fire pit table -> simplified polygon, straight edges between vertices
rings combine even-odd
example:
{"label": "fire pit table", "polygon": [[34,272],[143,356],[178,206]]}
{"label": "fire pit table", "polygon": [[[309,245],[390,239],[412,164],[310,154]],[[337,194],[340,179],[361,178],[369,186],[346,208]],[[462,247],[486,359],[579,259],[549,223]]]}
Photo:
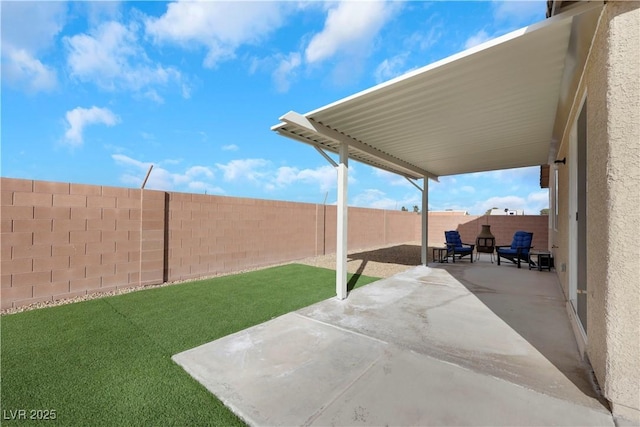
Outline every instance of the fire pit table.
{"label": "fire pit table", "polygon": [[476,259],[479,261],[480,253],[489,253],[491,257],[491,261],[493,264],[493,256],[495,249],[495,238],[490,230],[490,225],[482,225],[482,229],[480,233],[476,239],[476,250],[477,255]]}

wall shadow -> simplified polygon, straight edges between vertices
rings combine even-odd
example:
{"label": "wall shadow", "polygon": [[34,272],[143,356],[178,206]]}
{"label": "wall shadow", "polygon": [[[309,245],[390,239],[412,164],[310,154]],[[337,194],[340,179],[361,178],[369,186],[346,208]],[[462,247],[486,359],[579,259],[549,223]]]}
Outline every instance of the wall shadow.
{"label": "wall shadow", "polygon": [[348,257],[349,260],[362,260],[361,269],[368,262],[374,262],[396,264],[411,266],[416,266],[421,264],[421,247],[418,245],[408,245],[404,244],[395,246],[349,254]]}
{"label": "wall shadow", "polygon": [[359,278],[361,276],[369,262],[396,264],[411,266],[416,266],[421,264],[421,247],[418,245],[408,245],[404,244],[391,247],[387,247],[378,249],[349,254],[348,261],[361,261],[360,265],[348,282],[346,291],[350,292],[354,289]]}

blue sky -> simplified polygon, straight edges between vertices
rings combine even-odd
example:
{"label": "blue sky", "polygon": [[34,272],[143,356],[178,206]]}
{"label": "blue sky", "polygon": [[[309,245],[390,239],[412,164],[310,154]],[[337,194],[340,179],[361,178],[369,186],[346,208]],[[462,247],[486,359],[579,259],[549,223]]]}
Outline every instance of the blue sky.
{"label": "blue sky", "polygon": [[[155,165],[146,187],[154,189],[316,203],[336,201],[336,171],[313,148],[282,137],[269,130],[289,110],[304,113],[516,29],[544,19],[545,1],[367,2],[13,2],[2,1],[1,176],[139,188],[150,164]],[[521,209],[532,215],[548,205],[547,190],[539,188],[539,167],[444,177],[428,186],[430,210],[461,209],[477,215],[492,207]],[[356,162],[350,162],[349,205],[393,209],[420,205],[420,193],[405,179]]]}

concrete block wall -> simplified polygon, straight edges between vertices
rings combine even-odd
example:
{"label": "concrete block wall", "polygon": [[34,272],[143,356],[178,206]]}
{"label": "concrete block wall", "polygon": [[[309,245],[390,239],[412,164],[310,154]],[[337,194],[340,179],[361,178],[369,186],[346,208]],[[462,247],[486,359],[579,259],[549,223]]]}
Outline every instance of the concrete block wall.
{"label": "concrete block wall", "polygon": [[422,232],[420,222],[421,216],[413,212],[393,211],[385,211],[385,239],[384,244],[386,245],[397,244],[414,241],[420,241]]}
{"label": "concrete block wall", "polygon": [[[0,307],[6,308],[121,288],[190,279],[280,263],[312,256],[336,253],[336,207],[311,204],[157,191],[5,178],[1,178],[2,200],[0,216],[2,223],[1,278]],[[359,249],[419,239],[418,216],[410,213],[349,207],[349,248]]]}
{"label": "concrete block wall", "polygon": [[533,245],[538,249],[548,250],[548,216],[532,215],[507,216],[497,215],[485,215],[481,216],[467,215],[450,215],[446,212],[431,212],[429,216],[429,244],[436,246],[442,246],[444,242],[444,231],[451,230],[459,230],[463,243],[474,243],[484,224],[490,225],[491,233],[495,236],[497,245],[510,245],[515,232],[519,230],[533,232]]}
{"label": "concrete block wall", "polygon": [[[76,184],[2,178],[1,185],[2,200],[0,215],[2,224],[1,247],[1,277],[0,300],[3,308],[112,290],[122,287],[140,284],[140,274],[142,270],[142,283],[156,283],[162,280],[163,253],[150,249],[164,228],[164,217],[153,213],[150,209],[164,193],[147,194],[142,211],[139,190]],[[141,252],[141,232],[145,239],[145,246]]]}
{"label": "concrete block wall", "polygon": [[319,243],[318,212],[316,205],[253,199],[201,195],[182,193],[169,193],[169,252],[168,257],[169,269],[168,280],[172,281],[230,272],[288,261],[294,259],[317,255]]}
{"label": "concrete block wall", "polygon": [[[307,257],[336,253],[336,206],[145,190],[5,178],[1,178],[1,277],[0,304],[5,308],[129,287],[197,278],[286,262]],[[349,250],[356,250],[421,240],[420,215],[410,212],[377,210],[351,207],[349,211]],[[473,242],[484,223],[489,222],[499,243],[509,244],[516,229],[534,231],[534,242],[537,247],[546,247],[547,217],[506,216],[482,217],[454,213],[429,212],[429,241],[431,245],[443,245],[445,230],[459,229],[464,241]]]}
{"label": "concrete block wall", "polygon": [[[275,264],[308,257],[336,253],[336,206],[330,206],[266,200],[180,193],[169,193],[168,248],[168,281],[182,280]],[[359,249],[415,240],[415,218],[406,213],[360,208],[349,208],[349,249]]]}
{"label": "concrete block wall", "polygon": [[[348,242],[349,250],[356,250],[420,240],[419,220],[419,216],[414,213],[373,209],[350,207],[348,211]],[[331,253],[335,252],[335,222],[327,229],[327,233],[333,233],[333,244],[330,248]],[[331,206],[332,212],[335,218],[336,206]]]}

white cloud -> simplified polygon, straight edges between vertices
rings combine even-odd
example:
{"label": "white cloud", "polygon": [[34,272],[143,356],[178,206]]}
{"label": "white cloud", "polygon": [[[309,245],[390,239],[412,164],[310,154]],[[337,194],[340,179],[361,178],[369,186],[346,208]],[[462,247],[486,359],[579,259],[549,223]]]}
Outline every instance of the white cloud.
{"label": "white cloud", "polygon": [[290,80],[295,77],[295,71],[300,67],[302,62],[300,53],[293,52],[288,55],[280,59],[279,64],[272,74],[273,79],[276,86],[277,91],[283,93],[288,91],[291,83]]}
{"label": "white cloud", "polygon": [[208,178],[212,178],[214,177],[214,173],[213,172],[210,168],[202,166],[195,166],[188,168],[185,174],[186,176],[191,178],[199,176],[204,176]]}
{"label": "white cloud", "polygon": [[152,89],[149,89],[142,95],[146,98],[159,104],[163,104],[165,99],[161,97],[156,90]]}
{"label": "white cloud", "polygon": [[36,92],[53,90],[57,85],[57,74],[52,66],[45,64],[37,57],[38,53],[48,50],[52,46],[56,36],[62,29],[66,21],[67,4],[61,2],[2,2],[0,15],[1,39],[2,79],[10,85],[32,93]]}
{"label": "white cloud", "polygon": [[[295,185],[304,185],[306,192],[310,186],[324,192],[336,187],[337,175],[335,168],[329,165],[324,165],[314,169],[309,168],[303,169],[288,166],[274,167],[270,160],[256,158],[254,159],[236,159],[223,164],[219,163],[212,167],[204,166],[193,166],[186,168],[179,172],[169,171],[176,168],[180,160],[165,160],[154,163],[150,188],[169,190],[174,188],[195,189],[207,188],[210,192],[214,187],[218,193],[224,192],[212,184],[217,175],[226,182],[237,185],[251,184],[263,190],[272,191],[280,190]],[[127,168],[122,180],[128,184],[139,185],[151,163],[137,160],[122,153],[112,154],[112,159],[119,165]],[[352,164],[348,175],[350,185],[357,183],[357,172]]]}
{"label": "white cloud", "polygon": [[383,82],[412,71],[417,68],[415,65],[408,65],[411,59],[415,57],[420,51],[424,51],[419,56],[424,59],[420,61],[420,65],[424,64],[424,60],[425,54],[429,54],[428,50],[438,42],[442,36],[444,26],[439,16],[435,14],[430,16],[427,20],[420,25],[420,30],[412,33],[403,40],[401,52],[391,57],[386,59],[379,64],[374,73],[374,77],[377,83]]}
{"label": "white cloud", "polygon": [[364,207],[380,209],[397,210],[401,209],[403,206],[412,211],[414,205],[421,206],[421,201],[419,196],[408,196],[398,199],[388,197],[386,193],[378,189],[367,189],[356,195],[352,200],[351,204],[354,206]]}
{"label": "white cloud", "polygon": [[548,206],[548,190],[533,192],[524,197],[513,195],[494,197],[481,201],[475,203],[469,210],[470,213],[475,214],[482,214],[493,207],[497,207],[501,209],[519,210],[523,210],[526,215],[535,215],[539,214],[540,210]]}
{"label": "white cloud", "polygon": [[407,40],[407,46],[416,47],[421,50],[427,50],[436,44],[440,39],[442,37],[444,24],[433,14],[423,26],[426,32],[414,32]]}
{"label": "white cloud", "polygon": [[[210,168],[205,166],[193,166],[188,168],[182,173],[171,172],[157,163],[155,163],[146,185],[145,188],[165,191],[182,189],[188,191],[205,192],[211,194],[223,194],[224,190],[219,187],[214,185],[212,181],[215,177],[214,171]],[[126,170],[121,176],[121,182],[137,187],[140,187],[145,176],[152,163],[138,160],[122,154],[113,154],[111,157],[117,164]],[[164,161],[165,165],[171,161]]]}
{"label": "white cloud", "polygon": [[128,156],[121,154],[114,154],[110,157],[118,163],[122,165],[133,166],[140,168],[146,171],[152,163],[147,162],[147,163],[136,160]]}
{"label": "white cloud", "polygon": [[83,82],[93,82],[102,89],[111,91],[120,90],[131,90],[157,102],[163,102],[155,87],[164,86],[172,82],[183,86],[181,73],[173,67],[166,68],[159,64],[153,63],[148,57],[138,41],[137,26],[133,24],[127,26],[115,21],[110,21],[102,24],[88,33],[65,37],[64,41],[68,55],[67,60],[71,75]]}
{"label": "white cloud", "polygon": [[238,151],[239,149],[239,147],[237,145],[233,144],[229,144],[227,145],[223,145],[222,148],[223,151]]}
{"label": "white cloud", "polygon": [[547,189],[537,191],[529,194],[527,198],[527,207],[525,213],[536,215],[543,209],[549,207],[549,193]]}
{"label": "white cloud", "polygon": [[403,53],[387,59],[380,63],[374,72],[374,77],[377,83],[381,83],[403,74],[409,71],[406,67],[406,62],[408,58],[408,52]]}
{"label": "white cloud", "polygon": [[88,1],[77,4],[76,6],[82,5],[86,10],[88,23],[93,26],[97,25],[102,22],[109,20],[117,20],[121,18],[122,14],[122,2],[116,1]]}
{"label": "white cloud", "polygon": [[465,42],[465,49],[469,49],[510,31],[526,23],[534,21],[536,17],[540,20],[545,19],[546,7],[546,2],[542,0],[494,0],[492,4],[493,10],[493,22],[488,23],[493,32],[489,33],[484,29],[480,30],[468,38]]}
{"label": "white cloud", "polygon": [[[274,184],[279,187],[284,187],[296,183],[301,183],[309,185],[319,185],[320,190],[324,192],[336,187],[337,179],[337,173],[335,168],[329,165],[325,165],[314,169],[301,169],[286,166],[278,168],[274,181]],[[349,175],[349,182],[352,182],[352,177]]]}
{"label": "white cloud", "polygon": [[243,44],[253,44],[258,42],[274,30],[282,25],[285,13],[294,5],[285,2],[218,2],[196,1],[179,1],[168,4],[166,13],[159,18],[147,18],[145,23],[146,33],[157,42],[169,42],[191,47],[195,45],[203,46],[208,50],[204,62],[205,67],[213,67],[219,62],[233,57],[237,48]]}
{"label": "white cloud", "polygon": [[13,1],[9,2],[3,1],[1,5],[2,42],[4,50],[6,44],[18,49],[24,49],[33,53],[49,47],[53,44],[55,37],[65,25],[67,17],[67,5],[63,2],[43,2]]}
{"label": "white cloud", "polygon": [[475,193],[476,190],[475,189],[473,186],[462,186],[460,189],[461,191],[472,194]]}
{"label": "white cloud", "polygon": [[[276,90],[281,93],[288,91],[302,69],[310,67],[332,59],[331,68],[327,74],[330,81],[337,85],[345,85],[357,79],[363,73],[365,60],[375,47],[377,37],[384,26],[402,6],[400,2],[388,1],[346,1],[318,3],[310,2],[306,3],[302,2],[294,3],[298,10],[317,7],[319,3],[327,15],[321,32],[304,36],[301,41],[307,47],[302,47],[300,51],[293,51],[287,54],[280,53],[261,58],[251,58],[250,72],[253,73],[260,69],[269,70]],[[397,75],[407,71],[399,56],[381,65],[377,73],[380,78]],[[415,38],[414,43],[420,42]]]}
{"label": "white cloud", "polygon": [[470,212],[481,214],[494,207],[502,209],[519,210],[524,208],[526,203],[525,199],[519,196],[510,195],[508,196],[497,196],[477,202],[471,207]]}
{"label": "white cloud", "polygon": [[396,4],[379,1],[373,2],[341,1],[329,10],[323,30],[312,38],[305,51],[305,58],[308,63],[315,63],[331,58],[339,52],[349,55],[361,56],[370,49],[373,41],[384,24],[389,20],[396,8]]}
{"label": "white cloud", "polygon": [[181,87],[181,93],[183,98],[186,99],[190,99],[191,97],[192,88],[188,85],[183,83]]}
{"label": "white cloud", "polygon": [[55,70],[51,67],[45,65],[25,50],[16,50],[10,47],[3,47],[2,52],[2,74],[4,79],[14,86],[21,87],[31,93],[42,91],[52,91],[57,85],[57,76]]}
{"label": "white cloud", "polygon": [[65,133],[65,142],[72,146],[80,146],[83,142],[83,132],[85,127],[89,125],[100,124],[108,126],[113,126],[120,121],[116,115],[108,109],[93,106],[88,109],[80,107],[71,110],[66,113],[67,129]]}
{"label": "white cloud", "polygon": [[[394,186],[400,186],[408,188],[415,188],[406,178],[397,174],[389,172],[385,170],[377,168],[372,168],[375,176],[380,178],[384,180],[388,184]],[[421,186],[420,181],[415,182]]]}
{"label": "white cloud", "polygon": [[508,22],[517,25],[524,22],[528,22],[537,17],[541,20],[545,18],[546,8],[546,0],[517,0],[495,1],[493,2],[494,14],[494,18],[499,21]]}
{"label": "white cloud", "polygon": [[[453,176],[440,176],[437,182],[430,181],[428,187],[429,194],[433,194],[435,197],[444,195],[448,196],[457,194],[462,183],[458,184],[458,180]],[[435,202],[435,199],[430,199],[430,203]]]}
{"label": "white cloud", "polygon": [[238,160],[233,160],[226,164],[216,164],[217,167],[223,171],[223,177],[225,181],[240,181],[245,180],[255,182],[259,182],[269,175],[268,165],[270,167],[270,161],[263,159],[236,159]]}
{"label": "white cloud", "polygon": [[[337,177],[336,169],[330,165],[325,165],[314,168],[301,169],[296,167],[286,166],[274,167],[270,161],[263,159],[237,159],[224,164],[216,164],[217,168],[223,172],[223,179],[228,182],[234,182],[238,183],[249,182],[268,191],[275,191],[299,184],[316,187],[323,193],[336,187]],[[357,182],[355,166],[351,165],[349,169],[348,179],[350,186]]]}
{"label": "white cloud", "polygon": [[465,45],[465,49],[468,49],[474,47],[483,43],[487,41],[491,38],[488,33],[484,30],[480,30],[475,34],[471,36],[466,40]]}

